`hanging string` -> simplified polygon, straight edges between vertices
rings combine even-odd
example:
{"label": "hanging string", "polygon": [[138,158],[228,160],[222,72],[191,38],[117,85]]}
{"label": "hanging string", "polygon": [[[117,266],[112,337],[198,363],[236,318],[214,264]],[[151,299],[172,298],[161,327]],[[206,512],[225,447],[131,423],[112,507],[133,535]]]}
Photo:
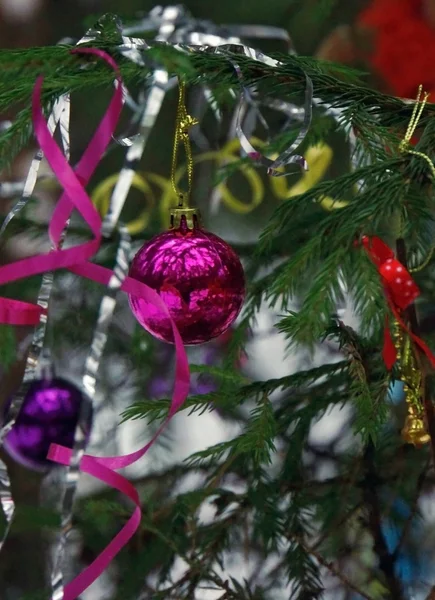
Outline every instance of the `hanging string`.
{"label": "hanging string", "polygon": [[[407,128],[404,138],[399,145],[400,152],[409,154],[421,158],[427,163],[434,181],[435,181],[435,167],[429,156],[424,153],[414,150],[411,146],[411,140],[416,130],[430,94],[425,91],[422,99],[423,87],[421,84],[418,89],[417,97],[414,106],[410,121]],[[420,265],[409,269],[410,272],[418,272],[424,269],[428,265],[432,258],[435,251],[435,242],[431,248],[427,257]]]}
{"label": "hanging string", "polygon": [[418,92],[409,124],[403,140],[399,143],[399,150],[403,153],[407,153],[421,158],[427,162],[432,175],[435,181],[435,168],[429,156],[421,152],[412,149],[411,144],[411,140],[417,127],[430,94],[425,91],[423,99],[421,99],[423,88],[421,84],[418,89]]}
{"label": "hanging string", "polygon": [[[173,190],[178,198],[178,208],[187,208],[192,187],[193,167],[193,161],[189,135],[188,132],[189,128],[199,123],[195,118],[188,114],[185,104],[185,83],[180,80],[175,134],[172,160],[171,177],[171,182]],[[188,186],[187,192],[180,191],[177,185],[176,179],[176,175],[178,159],[178,151],[180,143],[183,143],[185,151]]]}

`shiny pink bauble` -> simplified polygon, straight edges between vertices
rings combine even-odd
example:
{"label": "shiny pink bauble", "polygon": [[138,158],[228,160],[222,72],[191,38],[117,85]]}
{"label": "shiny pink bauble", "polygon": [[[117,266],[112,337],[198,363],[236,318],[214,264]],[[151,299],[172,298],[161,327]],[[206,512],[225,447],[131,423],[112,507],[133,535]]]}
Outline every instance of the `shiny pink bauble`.
{"label": "shiny pink bauble", "polygon": [[[196,225],[190,229],[182,222],[180,227],[171,229],[154,237],[141,248],[134,258],[130,270],[129,275],[157,291],[167,306],[185,344],[190,345],[203,343],[219,336],[229,328],[240,312],[245,294],[245,281],[243,268],[237,255],[227,243],[217,236],[202,229]],[[140,297],[129,295],[130,306],[136,318],[143,327],[158,339],[173,343],[173,333],[169,319],[159,310]]]}

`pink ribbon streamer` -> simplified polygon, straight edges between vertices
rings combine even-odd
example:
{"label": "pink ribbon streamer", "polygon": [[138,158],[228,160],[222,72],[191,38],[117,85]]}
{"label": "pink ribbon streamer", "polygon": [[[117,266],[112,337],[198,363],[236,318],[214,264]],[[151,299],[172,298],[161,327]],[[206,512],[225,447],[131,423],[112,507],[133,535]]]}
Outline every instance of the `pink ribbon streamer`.
{"label": "pink ribbon streamer", "polygon": [[[80,212],[94,236],[92,240],[75,247],[30,257],[0,268],[0,285],[45,272],[66,268],[77,274],[107,286],[113,271],[88,261],[99,249],[101,241],[101,218],[84,189],[105,151],[112,137],[122,108],[122,82],[118,67],[113,59],[100,49],[74,49],[73,52],[91,54],[103,59],[115,70],[117,81],[117,87],[109,106],[92,139],[75,169],[71,168],[49,131],[41,107],[41,93],[43,78],[38,79],[33,93],[32,112],[35,135],[53,171],[64,189],[62,196],[53,213],[49,228],[50,237],[56,249],[67,221],[75,207]],[[189,365],[181,337],[167,307],[156,291],[137,281],[128,277],[124,280],[121,290],[142,297],[151,305],[158,308],[170,319],[174,336],[176,355],[176,370],[174,387],[170,409],[167,417],[151,440],[142,448],[128,455],[108,457],[83,456],[80,465],[81,471],[88,473],[128,496],[136,506],[132,516],[113,540],[87,568],[64,588],[64,600],[74,600],[99,577],[122,548],[127,544],[138,528],[141,520],[140,500],[135,489],[129,481],[114,471],[135,463],[146,453],[181,406],[189,393],[190,381]],[[15,325],[33,325],[39,322],[41,307],[12,299],[0,298],[0,322]],[[48,456],[51,460],[68,466],[72,456],[72,449],[52,444]]]}

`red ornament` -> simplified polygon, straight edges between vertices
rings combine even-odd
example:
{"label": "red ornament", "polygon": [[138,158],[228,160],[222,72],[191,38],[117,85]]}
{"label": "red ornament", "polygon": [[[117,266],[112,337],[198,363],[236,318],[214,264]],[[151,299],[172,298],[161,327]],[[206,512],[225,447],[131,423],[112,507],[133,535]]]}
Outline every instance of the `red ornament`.
{"label": "red ornament", "polygon": [[[154,237],[142,247],[133,259],[129,275],[156,290],[167,306],[185,344],[190,345],[203,343],[219,336],[229,328],[239,314],[245,295],[245,282],[243,268],[239,259],[234,251],[224,240],[200,227],[195,211],[191,209],[178,209],[173,212],[171,229]],[[143,299],[130,295],[129,299],[131,308],[136,318],[143,327],[157,338],[173,344],[173,334],[169,319]]]}

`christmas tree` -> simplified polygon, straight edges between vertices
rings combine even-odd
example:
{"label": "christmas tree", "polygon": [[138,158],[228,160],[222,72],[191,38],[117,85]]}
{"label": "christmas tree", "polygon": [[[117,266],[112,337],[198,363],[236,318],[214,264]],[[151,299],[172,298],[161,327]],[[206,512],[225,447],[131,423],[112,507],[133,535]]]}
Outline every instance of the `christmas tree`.
{"label": "christmas tree", "polygon": [[[107,14],[81,38],[46,47],[0,51],[0,109],[20,108],[0,134],[0,163],[5,172],[0,192],[10,203],[1,227],[4,256],[0,270],[0,346],[3,371],[0,498],[3,514],[0,548],[1,599],[88,598],[224,600],[434,598],[432,512],[435,430],[432,338],[433,250],[434,108],[421,88],[415,100],[406,100],[371,89],[355,69],[297,54],[288,35],[277,28],[219,26],[195,19],[180,7],[158,7],[141,19],[125,23]],[[257,376],[251,351],[258,336],[273,334],[285,361],[283,375],[266,378]],[[7,170],[35,133],[39,149],[24,180],[8,181]],[[201,448],[185,456],[177,445],[180,434],[188,440],[200,423],[226,431],[222,436],[204,430]],[[287,51],[264,53],[251,47],[277,40]],[[165,99],[171,134],[162,135],[162,106]],[[83,114],[98,124],[95,136],[83,128]]]}

